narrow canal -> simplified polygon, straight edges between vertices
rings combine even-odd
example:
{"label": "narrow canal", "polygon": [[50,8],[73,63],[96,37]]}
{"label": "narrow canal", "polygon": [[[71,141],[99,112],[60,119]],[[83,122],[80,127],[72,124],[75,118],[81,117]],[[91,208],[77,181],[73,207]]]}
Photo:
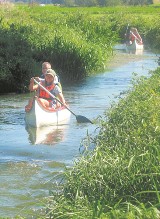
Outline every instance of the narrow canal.
{"label": "narrow canal", "polygon": [[[96,125],[88,124],[78,124],[73,114],[68,124],[58,127],[48,127],[40,129],[30,128],[26,128],[24,119],[25,115],[24,108],[32,94],[28,94],[14,95],[0,95],[0,195],[0,217],[13,217],[16,215],[27,216],[28,219],[41,208],[43,199],[49,195],[51,190],[54,190],[54,185],[57,174],[64,172],[64,166],[69,166],[73,164],[75,158],[79,156],[79,150],[82,140],[86,137],[87,133],[91,134],[95,132]],[[129,54],[119,50],[106,71],[90,77],[86,79],[83,83],[70,86],[63,85],[64,96],[69,103],[72,110],[75,114],[84,116],[92,120],[96,119],[99,116],[103,116],[104,111],[111,105],[112,101],[117,101],[119,95],[129,89],[131,85],[131,80],[134,73],[140,75],[148,75],[149,71],[157,68],[157,64],[158,56],[148,51],[144,51],[143,54]]]}

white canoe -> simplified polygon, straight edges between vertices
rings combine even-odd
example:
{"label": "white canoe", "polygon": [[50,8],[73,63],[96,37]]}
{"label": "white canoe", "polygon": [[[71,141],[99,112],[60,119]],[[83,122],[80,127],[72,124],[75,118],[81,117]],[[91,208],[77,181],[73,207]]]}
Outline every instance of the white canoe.
{"label": "white canoe", "polygon": [[126,46],[127,50],[143,50],[144,47],[143,44],[138,44],[136,40],[131,44],[126,43]]}
{"label": "white canoe", "polygon": [[57,109],[48,109],[43,107],[40,102],[38,98],[36,97],[33,103],[33,105],[30,111],[28,112],[26,112],[25,117],[26,125],[29,126],[36,127],[40,127],[52,125],[57,125],[66,124],[66,121],[67,123],[69,119],[71,114],[69,110],[64,107],[63,106]]}

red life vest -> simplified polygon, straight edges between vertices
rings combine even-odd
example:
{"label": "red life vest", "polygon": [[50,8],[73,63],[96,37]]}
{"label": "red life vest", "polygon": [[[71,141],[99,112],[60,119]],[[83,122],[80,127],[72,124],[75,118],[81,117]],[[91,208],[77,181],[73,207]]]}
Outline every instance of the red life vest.
{"label": "red life vest", "polygon": [[132,42],[136,39],[134,35],[131,34],[130,40],[132,41]]}
{"label": "red life vest", "polygon": [[[39,88],[39,98],[42,98],[48,100],[50,103],[53,99],[53,97],[52,97],[44,90],[40,87]],[[51,91],[54,90],[55,84],[50,84],[52,85],[46,86],[45,87],[49,92],[53,92]],[[42,83],[42,82],[40,83],[44,86]]]}
{"label": "red life vest", "polygon": [[[136,40],[138,42],[136,43],[142,44],[143,44],[143,43],[140,37],[137,33],[133,33],[133,35],[131,32],[130,39],[132,42]],[[134,37],[134,35],[135,35],[135,36]]]}

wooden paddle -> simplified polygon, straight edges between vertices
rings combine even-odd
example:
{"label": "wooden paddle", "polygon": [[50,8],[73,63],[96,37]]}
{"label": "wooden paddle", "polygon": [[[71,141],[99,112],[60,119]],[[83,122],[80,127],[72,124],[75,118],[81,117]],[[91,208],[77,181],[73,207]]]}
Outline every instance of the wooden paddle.
{"label": "wooden paddle", "polygon": [[52,97],[54,98],[60,103],[75,116],[78,123],[92,123],[93,125],[93,122],[87,118],[83,116],[79,115],[77,115],[65,105],[57,98],[43,86],[37,81],[34,79],[35,83],[36,83],[44,90]]}
{"label": "wooden paddle", "polygon": [[125,38],[128,40],[128,36],[129,32],[128,34],[129,25],[128,23],[125,34]]}

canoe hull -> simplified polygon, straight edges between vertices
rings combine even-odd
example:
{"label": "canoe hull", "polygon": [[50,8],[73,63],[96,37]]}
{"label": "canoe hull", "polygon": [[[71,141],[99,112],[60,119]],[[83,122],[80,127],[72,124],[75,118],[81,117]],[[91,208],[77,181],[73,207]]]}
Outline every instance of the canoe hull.
{"label": "canoe hull", "polygon": [[55,110],[50,110],[43,107],[38,99],[39,98],[35,98],[33,105],[30,111],[28,112],[26,112],[25,117],[26,125],[28,126],[37,127],[41,127],[45,126],[54,125],[67,124],[65,123],[69,120],[71,113],[64,107],[59,108]]}
{"label": "canoe hull", "polygon": [[136,41],[136,40],[131,44],[126,43],[126,46],[127,50],[143,50],[144,48],[143,44],[138,44]]}

